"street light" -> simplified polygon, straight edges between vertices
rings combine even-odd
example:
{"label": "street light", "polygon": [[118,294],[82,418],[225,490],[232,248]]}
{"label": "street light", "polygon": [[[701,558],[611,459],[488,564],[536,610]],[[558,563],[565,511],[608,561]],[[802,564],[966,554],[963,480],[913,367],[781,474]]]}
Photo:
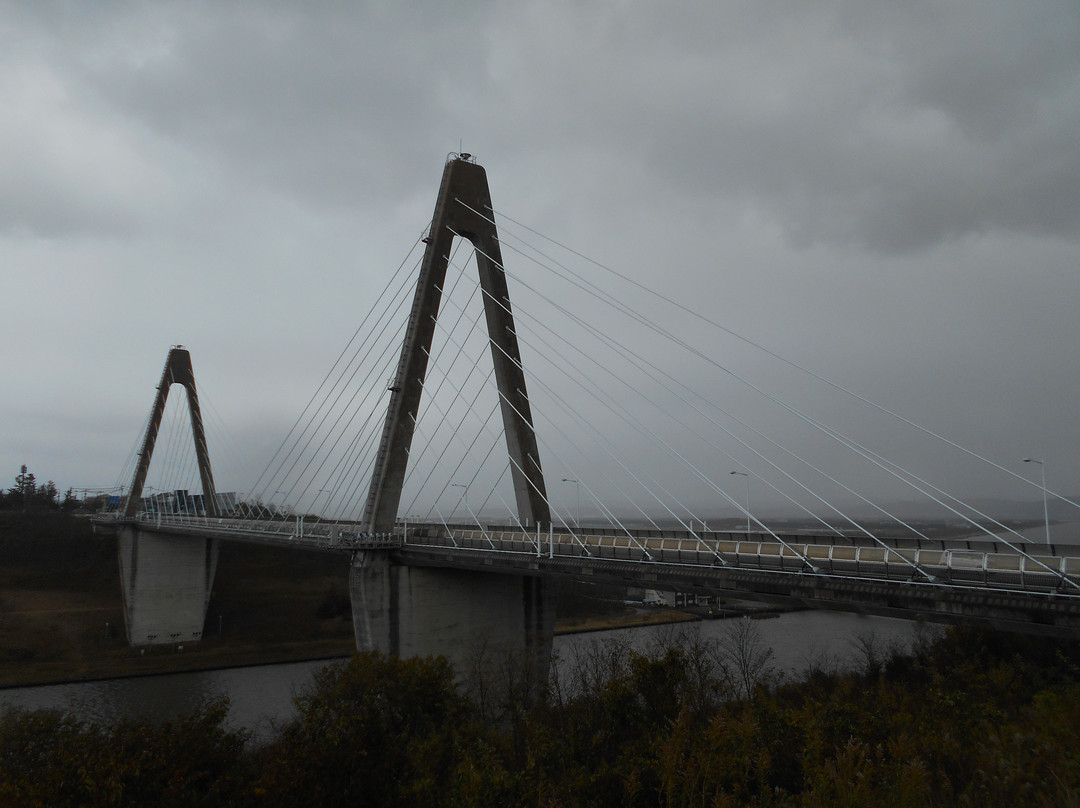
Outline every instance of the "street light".
{"label": "street light", "polygon": [[468,520],[470,516],[467,499],[467,494],[468,486],[464,484],[451,484],[451,487],[458,487],[463,489],[463,499],[466,511],[466,519]]}
{"label": "street light", "polygon": [[1041,470],[1041,482],[1044,510],[1044,516],[1046,543],[1048,546],[1050,543],[1050,525],[1048,515],[1047,493],[1044,461],[1032,458],[1024,458],[1022,462],[1029,463],[1035,463],[1039,465]]}
{"label": "street light", "polygon": [[[289,510],[288,505],[287,496],[286,492],[280,490],[276,490],[274,496],[281,495],[282,497],[282,505],[278,507],[281,509],[281,515],[285,516]],[[273,499],[271,499],[271,503],[273,503]]]}
{"label": "street light", "polygon": [[580,485],[578,479],[562,478],[562,482],[567,483],[574,483],[576,492],[576,501],[575,524],[576,528],[580,529]]}
{"label": "street light", "polygon": [[743,476],[746,478],[746,490],[747,488],[746,499],[747,527],[746,531],[748,538],[751,529],[750,520],[750,495],[749,476],[747,473],[736,471],[731,471],[729,474]]}
{"label": "street light", "polygon": [[327,502],[326,507],[329,508],[330,504],[331,496],[333,492],[329,489],[323,489],[321,488],[317,490],[316,498],[313,503],[313,510],[317,511],[317,502],[320,494],[327,494]]}

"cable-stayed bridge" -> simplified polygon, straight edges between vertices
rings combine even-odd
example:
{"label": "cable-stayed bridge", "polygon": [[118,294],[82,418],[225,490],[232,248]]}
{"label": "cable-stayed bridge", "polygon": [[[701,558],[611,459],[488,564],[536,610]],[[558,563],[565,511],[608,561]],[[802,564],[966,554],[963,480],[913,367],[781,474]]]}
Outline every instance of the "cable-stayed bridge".
{"label": "cable-stayed bridge", "polygon": [[[460,663],[464,648],[477,642],[528,653],[546,664],[554,613],[551,578],[566,576],[1070,636],[1080,635],[1080,553],[1049,541],[1036,545],[1010,525],[946,492],[945,487],[836,424],[865,426],[848,408],[855,404],[905,434],[899,454],[933,443],[1000,476],[1025,478],[732,333],[690,308],[621,275],[628,295],[616,297],[548,251],[498,232],[484,171],[467,155],[450,156],[431,223],[417,240],[424,253],[418,264],[403,262],[277,451],[245,493],[219,494],[189,354],[179,347],[170,351],[141,442],[131,458],[131,480],[121,512],[95,520],[98,527],[118,531],[130,640],[136,644],[198,639],[222,538],[339,551],[349,559],[357,646],[399,653],[444,653]],[[969,525],[972,538],[941,541],[881,503],[886,482],[915,493],[950,519]],[[749,347],[769,361],[796,370],[800,381],[786,390],[767,389],[740,360],[720,362],[711,349],[720,336]],[[819,529],[795,532],[770,524],[751,503],[751,488],[774,508],[780,503]],[[548,284],[507,268],[502,248],[554,277]],[[189,429],[167,413],[171,386],[185,386]],[[814,409],[796,400],[810,381],[840,398]],[[709,529],[721,509],[745,526]],[[575,289],[589,302],[575,310],[570,298]],[[166,436],[164,455],[154,456],[159,433]],[[467,242],[473,253],[459,260],[457,250]],[[857,512],[873,512],[873,529]]]}

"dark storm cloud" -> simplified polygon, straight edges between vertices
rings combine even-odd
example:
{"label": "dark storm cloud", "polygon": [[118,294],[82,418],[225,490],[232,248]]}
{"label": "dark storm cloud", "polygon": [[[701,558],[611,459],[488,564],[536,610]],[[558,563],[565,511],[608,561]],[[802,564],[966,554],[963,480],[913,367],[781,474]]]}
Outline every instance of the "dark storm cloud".
{"label": "dark storm cloud", "polygon": [[307,205],[361,206],[402,192],[403,166],[422,164],[428,155],[446,150],[447,135],[432,123],[448,113],[453,104],[455,76],[475,75],[482,52],[474,46],[461,47],[475,30],[478,15],[434,5],[411,9],[393,4],[329,4],[316,12],[290,4],[263,4],[256,13],[241,5],[154,6],[109,35],[119,44],[147,36],[156,46],[119,60],[90,65],[89,82],[116,110],[143,123],[162,139],[179,142],[211,163],[223,178],[295,196]]}
{"label": "dark storm cloud", "polygon": [[[1080,8],[1074,2],[1010,3],[566,2],[542,3],[1,3],[0,23],[0,256],[9,315],[0,327],[5,344],[31,346],[4,354],[3,423],[24,422],[40,401],[63,402],[74,385],[93,412],[125,412],[137,431],[168,344],[189,343],[206,387],[251,433],[286,429],[368,304],[429,219],[443,156],[461,145],[489,168],[496,207],[714,315],[725,324],[850,385],[1012,457],[1046,449],[1074,457],[1080,446],[1070,407],[1080,394],[1075,378],[1080,202]],[[74,452],[55,475],[89,483],[120,462]],[[41,419],[0,447],[0,473],[23,462]],[[534,272],[515,256],[515,272]]]}
{"label": "dark storm cloud", "polygon": [[0,138],[8,157],[0,206],[3,227],[54,236],[69,231],[110,233],[144,219],[145,197],[184,190],[185,162],[207,181],[245,193],[285,194],[305,205],[341,207],[395,204],[410,185],[428,179],[419,168],[445,152],[450,139],[436,122],[454,105],[454,77],[474,73],[477,50],[459,46],[473,22],[467,15],[431,9],[412,12],[389,5],[358,10],[350,5],[324,6],[317,13],[287,4],[264,4],[257,11],[235,4],[136,5],[101,3],[93,6],[13,8],[5,57],[8,113]]}
{"label": "dark storm cloud", "polygon": [[[641,104],[614,103],[628,118],[621,122],[638,158],[652,168],[657,186],[676,183],[698,197],[733,196],[758,207],[779,224],[796,246],[824,242],[856,245],[885,253],[918,250],[947,240],[1000,229],[1075,238],[1080,230],[1080,75],[1080,7],[1068,3],[989,8],[978,4],[772,4],[768,25],[748,24],[719,3],[710,21],[720,43],[689,39],[668,50],[659,36],[641,56],[633,46],[612,72],[626,68],[621,93]],[[634,23],[642,40],[655,30],[647,17]],[[733,21],[740,36],[724,36]],[[759,6],[742,14],[768,14]],[[677,25],[674,16],[657,28]]]}

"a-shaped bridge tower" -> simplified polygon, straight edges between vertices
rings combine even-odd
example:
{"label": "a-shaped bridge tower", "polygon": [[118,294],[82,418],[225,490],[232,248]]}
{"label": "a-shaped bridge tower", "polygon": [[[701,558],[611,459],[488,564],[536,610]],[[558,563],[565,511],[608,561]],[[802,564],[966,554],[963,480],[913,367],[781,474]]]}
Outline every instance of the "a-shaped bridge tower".
{"label": "a-shaped bridge tower", "polygon": [[[520,524],[545,531],[551,521],[547,497],[485,170],[467,155],[452,155],[445,166],[391,395],[363,518],[365,532],[388,533],[394,529],[452,244],[455,237],[466,238],[474,245],[491,352]],[[376,649],[405,656],[443,654],[453,662],[460,673],[477,658],[479,649],[519,654],[529,659],[537,674],[546,676],[554,622],[553,588],[540,576],[493,574],[400,565],[383,551],[360,552],[349,577],[358,649]]]}
{"label": "a-shaped bridge tower", "polygon": [[141,497],[169,393],[174,384],[182,384],[186,392],[198,469],[202,486],[205,516],[219,516],[219,511],[191,360],[189,351],[182,346],[173,346],[168,354],[140,451],[124,514],[130,517],[135,515],[141,510]]}
{"label": "a-shaped bridge tower", "polygon": [[367,532],[389,532],[395,524],[429,357],[454,237],[467,238],[474,244],[491,351],[519,518],[525,527],[550,522],[547,498],[496,228],[492,215],[486,172],[466,154],[451,158],[445,167],[396,375],[363,518]]}
{"label": "a-shaped bridge tower", "polygon": [[[118,550],[127,636],[132,645],[173,644],[201,639],[218,557],[217,538],[177,536],[156,532],[151,528],[125,524],[118,529]],[[198,509],[204,516],[217,517],[219,510],[190,355],[182,346],[174,346],[169,351],[155,397],[124,511],[126,517],[135,517],[143,508],[142,494],[170,389],[176,383],[185,388],[202,491],[201,504]]]}

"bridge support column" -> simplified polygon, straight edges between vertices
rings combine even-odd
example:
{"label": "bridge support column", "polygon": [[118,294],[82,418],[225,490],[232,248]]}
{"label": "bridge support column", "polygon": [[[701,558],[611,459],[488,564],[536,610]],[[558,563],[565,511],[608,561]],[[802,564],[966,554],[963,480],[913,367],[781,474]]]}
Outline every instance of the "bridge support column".
{"label": "bridge support column", "polygon": [[201,640],[218,558],[218,540],[156,533],[131,526],[121,526],[118,537],[118,550],[125,614],[125,622],[128,641],[133,646],[172,644]]}
{"label": "bridge support column", "polygon": [[547,680],[554,628],[555,606],[554,587],[542,577],[402,565],[393,563],[386,554],[375,552],[358,553],[350,572],[350,591],[357,648],[361,651],[376,650],[403,657],[443,655],[453,664],[458,680],[466,687],[488,685],[493,693],[510,685],[523,685],[532,692]]}

